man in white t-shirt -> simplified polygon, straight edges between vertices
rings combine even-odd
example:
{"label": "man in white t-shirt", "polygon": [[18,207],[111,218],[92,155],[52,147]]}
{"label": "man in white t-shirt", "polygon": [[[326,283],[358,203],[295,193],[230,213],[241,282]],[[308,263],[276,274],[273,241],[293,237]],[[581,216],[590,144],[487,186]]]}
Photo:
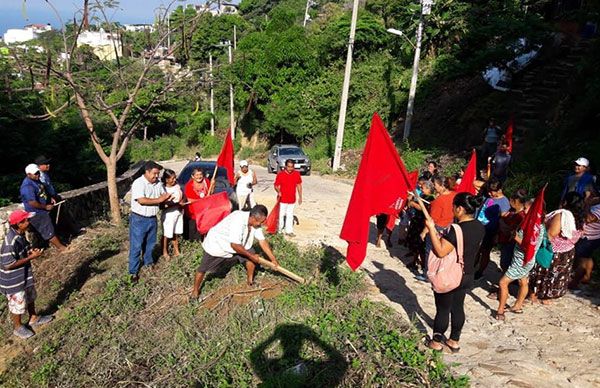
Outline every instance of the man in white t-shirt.
{"label": "man in white t-shirt", "polygon": [[156,242],[157,232],[157,214],[159,210],[159,205],[164,203],[171,198],[171,194],[165,192],[164,186],[160,183],[158,178],[162,166],[153,161],[148,161],[144,167],[144,174],[135,180],[132,185],[131,192],[131,210],[129,220],[129,235],[130,241],[129,264],[129,273],[133,281],[137,281],[140,268],[140,257],[142,258],[144,267],[149,268],[153,266],[154,262],[152,255],[153,248]]}
{"label": "man in white t-shirt", "polygon": [[257,205],[249,211],[234,211],[208,231],[203,243],[204,255],[201,263],[196,272],[192,294],[192,298],[197,299],[204,279],[207,272],[217,272],[228,265],[238,262],[245,265],[247,273],[247,284],[252,285],[256,266],[259,262],[259,257],[252,248],[254,239],[258,240],[259,245],[270,261],[277,266],[279,265],[262,231],[261,226],[266,220],[268,212],[265,206]]}
{"label": "man in white t-shirt", "polygon": [[240,162],[240,171],[238,171],[235,177],[236,185],[236,192],[238,200],[239,208],[242,211],[245,207],[246,203],[248,203],[248,208],[253,208],[256,204],[253,194],[253,188],[257,183],[257,179],[256,175],[254,171],[249,169],[249,164],[245,159]]}

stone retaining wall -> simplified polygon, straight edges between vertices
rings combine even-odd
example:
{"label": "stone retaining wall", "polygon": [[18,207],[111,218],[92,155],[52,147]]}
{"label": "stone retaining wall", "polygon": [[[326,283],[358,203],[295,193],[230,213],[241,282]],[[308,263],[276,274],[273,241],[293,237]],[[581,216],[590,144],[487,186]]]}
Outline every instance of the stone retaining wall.
{"label": "stone retaining wall", "polygon": [[[82,226],[86,226],[98,220],[107,218],[110,213],[107,184],[106,182],[101,182],[96,184],[65,192],[60,194],[62,198],[67,200],[60,206],[61,215],[65,211]],[[118,195],[121,200],[129,191],[132,183],[137,177],[143,174],[143,168],[144,162],[138,162],[132,166],[129,170],[117,178]],[[8,206],[0,208],[0,238],[4,237],[6,231],[9,226],[7,221],[9,213],[23,205],[21,204],[12,204]]]}

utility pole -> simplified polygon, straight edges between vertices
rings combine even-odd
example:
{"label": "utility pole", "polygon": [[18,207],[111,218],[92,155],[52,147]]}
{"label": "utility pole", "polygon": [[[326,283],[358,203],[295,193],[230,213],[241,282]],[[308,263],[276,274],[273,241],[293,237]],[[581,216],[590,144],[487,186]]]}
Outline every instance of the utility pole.
{"label": "utility pole", "polygon": [[233,49],[236,50],[237,50],[237,29],[235,24],[233,27]]}
{"label": "utility pole", "polygon": [[215,132],[214,106],[214,101],[213,78],[213,68],[212,53],[209,53],[209,74],[210,96],[210,107],[211,117],[210,121],[211,129],[211,136],[214,136]]}
{"label": "utility pole", "polygon": [[409,92],[404,131],[403,136],[403,140],[406,141],[410,134],[414,109],[414,102],[416,91],[418,76],[420,57],[423,29],[424,15],[430,14],[433,3],[433,0],[421,0],[421,7],[416,39],[417,39],[413,64],[413,70]]}
{"label": "utility pole", "polygon": [[311,0],[307,0],[306,3],[305,14],[304,16],[303,27],[306,27],[307,22],[309,18],[309,14],[308,12],[311,4]]}
{"label": "utility pole", "polygon": [[352,13],[350,33],[348,44],[348,48],[342,92],[336,140],[333,163],[333,171],[337,171],[340,166],[344,132],[346,111],[347,109],[347,103],[352,65],[353,52],[353,48],[356,29],[358,9],[359,0],[354,0]]}
{"label": "utility pole", "polygon": [[[235,132],[234,111],[234,102],[233,85],[231,82],[229,86],[230,92],[230,127],[232,140],[235,139]],[[231,66],[233,57],[232,54],[232,44],[229,40],[228,43],[228,47],[229,63]]]}

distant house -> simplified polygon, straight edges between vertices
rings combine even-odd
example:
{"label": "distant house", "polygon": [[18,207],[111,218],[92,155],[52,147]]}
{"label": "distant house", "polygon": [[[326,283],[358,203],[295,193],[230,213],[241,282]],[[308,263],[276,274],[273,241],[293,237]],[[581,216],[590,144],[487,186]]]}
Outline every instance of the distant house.
{"label": "distant house", "polygon": [[123,25],[125,30],[131,32],[140,32],[145,31],[154,32],[154,26],[150,24],[125,24]]}
{"label": "distant house", "polygon": [[206,2],[205,4],[199,5],[194,5],[195,10],[199,13],[210,13],[214,16],[226,14],[228,15],[237,14],[238,12],[238,5],[233,3],[225,2]]}
{"label": "distant house", "polygon": [[4,43],[8,45],[21,43],[29,41],[37,38],[39,33],[52,30],[51,25],[47,24],[33,24],[25,26],[23,29],[9,29],[4,33],[3,37]]}
{"label": "distant house", "polygon": [[122,56],[122,45],[118,35],[105,32],[102,28],[100,31],[84,31],[77,37],[77,46],[86,45],[91,47],[95,55],[99,57],[102,60],[114,60],[118,57]]}

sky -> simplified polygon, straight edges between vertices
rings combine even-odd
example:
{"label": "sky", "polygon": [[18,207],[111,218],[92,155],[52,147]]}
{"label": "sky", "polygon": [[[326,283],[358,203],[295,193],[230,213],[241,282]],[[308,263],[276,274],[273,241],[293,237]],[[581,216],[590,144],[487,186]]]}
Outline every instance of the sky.
{"label": "sky", "polygon": [[[25,25],[38,23],[43,24],[51,23],[54,27],[59,28],[60,24],[52,9],[48,5],[45,0],[0,0],[0,34],[2,34],[9,28],[21,28]],[[152,23],[154,20],[154,13],[156,9],[162,5],[167,6],[174,0],[119,0],[119,9],[115,10],[109,10],[112,15],[113,21],[118,21],[123,24],[130,23]],[[57,9],[64,20],[72,20],[75,13],[82,8],[83,0],[49,0]],[[173,8],[179,5],[190,4],[202,4],[205,0],[197,0],[195,1],[175,1]]]}

